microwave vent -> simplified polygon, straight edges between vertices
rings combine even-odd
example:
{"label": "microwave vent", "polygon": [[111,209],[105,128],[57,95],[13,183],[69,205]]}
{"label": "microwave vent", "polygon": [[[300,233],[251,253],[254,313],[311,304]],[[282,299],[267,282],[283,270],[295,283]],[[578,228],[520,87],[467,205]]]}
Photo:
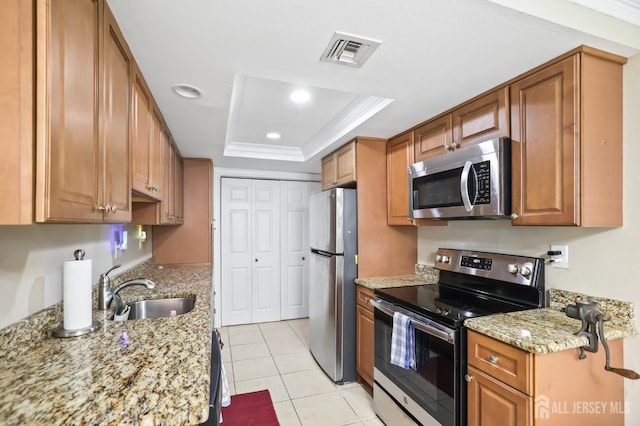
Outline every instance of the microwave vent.
{"label": "microwave vent", "polygon": [[321,61],[349,66],[358,68],[362,66],[375,50],[380,46],[381,42],[376,40],[344,33],[340,32],[335,32],[323,54],[320,59]]}

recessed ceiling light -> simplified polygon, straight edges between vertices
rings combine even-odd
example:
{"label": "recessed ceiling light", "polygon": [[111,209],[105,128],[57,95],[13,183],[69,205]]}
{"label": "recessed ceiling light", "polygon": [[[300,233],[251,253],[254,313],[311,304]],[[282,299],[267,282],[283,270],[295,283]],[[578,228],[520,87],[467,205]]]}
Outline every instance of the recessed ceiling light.
{"label": "recessed ceiling light", "polygon": [[307,90],[300,89],[291,93],[290,97],[291,101],[292,101],[296,103],[304,103],[310,100],[310,94]]}
{"label": "recessed ceiling light", "polygon": [[176,84],[172,86],[172,91],[179,96],[189,99],[196,99],[202,97],[203,93],[200,89],[192,85],[186,84]]}
{"label": "recessed ceiling light", "polygon": [[276,140],[281,138],[281,136],[279,133],[275,132],[269,132],[271,133],[267,133],[266,136],[267,138],[272,140]]}

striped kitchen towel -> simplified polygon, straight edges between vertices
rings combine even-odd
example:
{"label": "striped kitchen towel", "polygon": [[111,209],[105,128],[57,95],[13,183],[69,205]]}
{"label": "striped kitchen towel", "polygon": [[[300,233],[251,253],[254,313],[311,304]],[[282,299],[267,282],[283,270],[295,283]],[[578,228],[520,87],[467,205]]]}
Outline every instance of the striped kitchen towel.
{"label": "striped kitchen towel", "polygon": [[410,317],[395,311],[393,318],[393,323],[391,347],[391,352],[390,363],[403,368],[416,370],[415,339],[415,333]]}

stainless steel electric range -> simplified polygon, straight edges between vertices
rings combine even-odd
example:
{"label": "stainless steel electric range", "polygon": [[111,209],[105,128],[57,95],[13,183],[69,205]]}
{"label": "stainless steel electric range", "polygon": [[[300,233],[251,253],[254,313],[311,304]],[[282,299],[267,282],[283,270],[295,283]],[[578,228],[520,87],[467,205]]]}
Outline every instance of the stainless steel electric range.
{"label": "stainless steel electric range", "polygon": [[[545,302],[544,281],[544,258],[450,249],[438,249],[434,266],[441,271],[438,284],[375,290],[375,296],[370,302],[374,307],[375,352],[374,385],[374,398],[377,414],[388,425],[398,426],[414,424],[456,426],[466,425],[466,331],[463,320],[471,317],[543,307]],[[416,370],[406,369],[391,364],[390,358],[394,311],[410,316],[415,330]]]}

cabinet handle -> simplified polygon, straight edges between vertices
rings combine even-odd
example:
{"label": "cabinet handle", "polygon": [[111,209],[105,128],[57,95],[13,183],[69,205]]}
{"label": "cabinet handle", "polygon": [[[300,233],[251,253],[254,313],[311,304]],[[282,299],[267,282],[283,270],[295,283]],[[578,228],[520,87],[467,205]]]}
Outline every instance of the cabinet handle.
{"label": "cabinet handle", "polygon": [[116,213],[118,209],[116,205],[114,204],[115,205],[111,205],[111,213],[115,213],[114,214]]}
{"label": "cabinet handle", "polygon": [[105,207],[101,205],[97,207],[97,210],[102,212],[103,211],[107,211],[108,213],[109,206]]}
{"label": "cabinet handle", "polygon": [[452,147],[455,149],[460,148],[460,143],[455,142],[455,143],[452,144]]}
{"label": "cabinet handle", "polygon": [[489,362],[493,364],[497,364],[499,360],[499,357],[495,356],[496,355],[491,355],[489,358]]}
{"label": "cabinet handle", "polygon": [[473,376],[469,375],[470,374],[465,374],[465,376],[464,377],[466,382],[470,382],[474,379]]}
{"label": "cabinet handle", "polygon": [[519,215],[516,213],[512,213],[510,216],[511,221],[512,220],[514,220],[518,219]]}

